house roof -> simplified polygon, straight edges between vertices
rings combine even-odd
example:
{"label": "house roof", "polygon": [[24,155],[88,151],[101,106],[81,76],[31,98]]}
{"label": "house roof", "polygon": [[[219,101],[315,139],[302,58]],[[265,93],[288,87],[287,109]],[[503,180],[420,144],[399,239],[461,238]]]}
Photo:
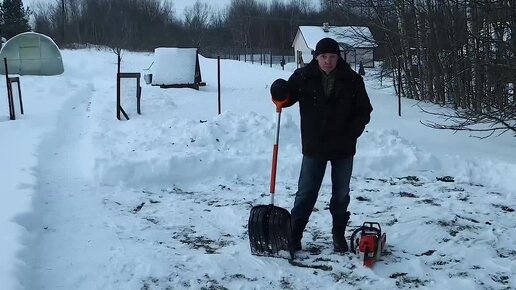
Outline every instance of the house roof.
{"label": "house roof", "polygon": [[329,26],[328,32],[324,31],[322,26],[299,26],[298,33],[302,35],[307,45],[311,50],[315,50],[316,43],[323,38],[328,37],[335,39],[344,49],[349,46],[357,48],[358,47],[377,47],[377,45],[373,38],[370,30],[368,27],[360,26]]}

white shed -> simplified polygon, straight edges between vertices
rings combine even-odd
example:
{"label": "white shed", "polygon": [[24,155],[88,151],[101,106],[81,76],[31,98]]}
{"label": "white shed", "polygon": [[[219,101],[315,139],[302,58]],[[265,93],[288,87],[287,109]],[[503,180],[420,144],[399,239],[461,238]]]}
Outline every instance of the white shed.
{"label": "white shed", "polygon": [[206,84],[202,82],[197,48],[165,48],[156,48],[154,54],[154,61],[152,77],[152,85],[161,87],[162,88],[177,88],[186,87],[198,89],[202,86]]}
{"label": "white shed", "polygon": [[59,48],[51,38],[42,34],[34,32],[25,32],[17,35],[8,40],[3,46],[0,52],[0,59],[2,62],[0,66],[0,73],[5,74],[5,70],[3,60],[7,59],[9,74],[32,75],[58,75],[64,72],[62,57]]}
{"label": "white shed", "polygon": [[297,66],[300,67],[310,62],[313,58],[313,52],[318,41],[324,38],[329,37],[335,39],[339,44],[341,48],[341,56],[349,63],[356,68],[361,61],[365,67],[374,67],[374,50],[377,46],[368,27],[358,26],[329,26],[326,22],[321,26],[299,26],[298,30],[294,39],[292,46],[293,47]]}

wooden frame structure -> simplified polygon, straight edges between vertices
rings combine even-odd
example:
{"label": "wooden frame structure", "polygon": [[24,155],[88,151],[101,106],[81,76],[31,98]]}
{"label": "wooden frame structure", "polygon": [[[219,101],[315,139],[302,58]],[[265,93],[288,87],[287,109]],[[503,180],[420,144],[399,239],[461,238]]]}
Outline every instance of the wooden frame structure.
{"label": "wooden frame structure", "polygon": [[20,78],[18,77],[9,77],[7,61],[7,58],[4,58],[5,71],[6,79],[6,84],[8,101],[9,113],[10,120],[14,120],[16,119],[15,108],[12,85],[13,83],[17,83],[19,101],[20,107],[20,111],[23,116],[24,113],[22,97],[20,82]]}
{"label": "wooden frame structure", "polygon": [[137,109],[137,113],[141,116],[141,89],[142,91],[141,84],[141,73],[124,73],[120,72],[120,68],[121,58],[118,54],[118,60],[117,83],[117,102],[116,107],[117,105],[116,111],[117,119],[121,121],[121,112],[128,121],[129,117],[121,105],[121,79],[136,79],[136,89]]}

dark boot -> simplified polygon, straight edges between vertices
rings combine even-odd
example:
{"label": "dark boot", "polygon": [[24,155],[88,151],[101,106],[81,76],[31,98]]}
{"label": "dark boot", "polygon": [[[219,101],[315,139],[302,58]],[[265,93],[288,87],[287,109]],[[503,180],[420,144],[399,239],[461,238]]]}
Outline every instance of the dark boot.
{"label": "dark boot", "polygon": [[294,253],[301,250],[302,248],[301,241],[303,233],[305,227],[307,222],[301,221],[296,221],[292,220],[291,224],[292,228],[291,233],[291,239],[289,244],[290,252],[292,258]]}
{"label": "dark boot", "polygon": [[344,216],[340,217],[333,216],[333,222],[332,235],[333,241],[334,251],[341,253],[345,253],[349,250],[347,242],[345,236],[345,231],[347,224],[349,220],[350,214],[348,211]]}
{"label": "dark boot", "polygon": [[349,249],[347,242],[344,236],[345,235],[335,234],[334,232],[333,236],[333,240],[334,250],[336,252],[342,253],[346,253]]}

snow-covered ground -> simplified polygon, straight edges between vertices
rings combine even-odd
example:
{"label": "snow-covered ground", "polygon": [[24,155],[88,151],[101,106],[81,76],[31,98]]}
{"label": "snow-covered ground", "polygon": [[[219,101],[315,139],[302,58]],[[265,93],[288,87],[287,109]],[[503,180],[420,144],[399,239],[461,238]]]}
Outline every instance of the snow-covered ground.
{"label": "snow-covered ground", "polygon": [[[418,121],[433,118],[422,113],[414,100],[403,100],[403,117],[397,117],[397,101],[392,88],[380,86],[378,81],[366,74],[366,84],[374,109],[371,122],[359,142],[352,182],[351,218],[348,235],[364,221],[379,221],[388,235],[387,254],[371,269],[362,267],[354,254],[339,255],[332,252],[330,231],[331,220],[328,208],[331,186],[327,176],[303,240],[305,251],[296,258],[304,267],[292,265],[285,259],[252,256],[250,252],[246,226],[251,206],[269,203],[269,177],[276,116],[269,94],[269,84],[278,77],[287,78],[292,71],[227,60],[222,60],[222,114],[217,116],[217,60],[201,58],[202,78],[208,84],[199,91],[188,89],[162,89],[142,84],[142,115],[136,114],[134,81],[124,81],[122,106],[132,119],[118,122],[115,115],[116,56],[110,52],[93,50],[63,51],[65,74],[53,77],[21,76],[25,114],[15,121],[8,121],[6,97],[0,98],[0,177],[2,201],[0,205],[0,289],[376,289],[420,288],[429,289],[514,289],[516,285],[516,221],[514,217],[516,174],[515,138],[508,135],[481,140],[459,133],[429,129]],[[301,162],[298,105],[283,111],[282,117],[276,199],[277,205],[291,210]],[[123,71],[145,73],[152,61],[152,54],[124,53]],[[435,106],[418,104],[438,110]]]}

